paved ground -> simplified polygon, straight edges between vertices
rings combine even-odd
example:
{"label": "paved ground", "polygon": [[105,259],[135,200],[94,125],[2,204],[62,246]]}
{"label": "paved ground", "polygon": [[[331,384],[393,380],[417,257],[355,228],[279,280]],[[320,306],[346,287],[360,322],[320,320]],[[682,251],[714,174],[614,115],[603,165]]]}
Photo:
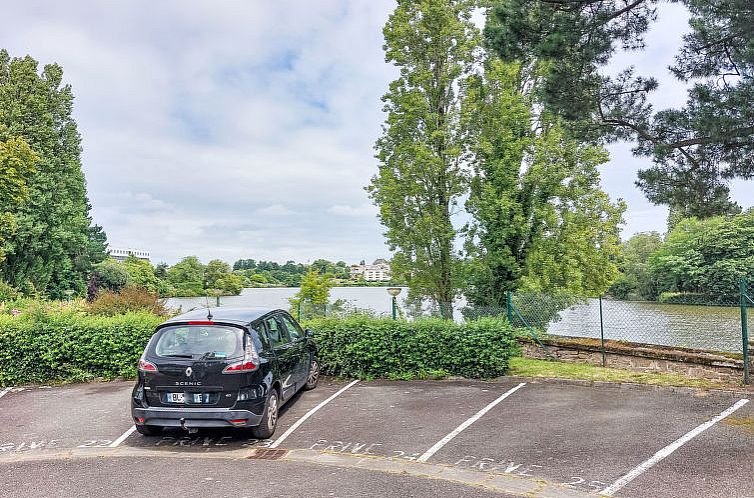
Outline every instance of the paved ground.
{"label": "paved ground", "polygon": [[[507,378],[501,381],[359,382],[343,390],[350,383],[325,379],[316,390],[301,394],[284,408],[274,440],[259,441],[240,431],[202,431],[192,436],[178,430],[147,438],[131,431],[129,408],[131,382],[0,390],[0,496],[141,496],[144,489],[164,489],[165,496],[409,496],[441,498],[447,496],[582,496],[657,497],[754,498],[754,403],[747,403],[747,394],[604,384],[588,384]],[[263,460],[275,446],[282,451],[273,454],[277,461]]]}

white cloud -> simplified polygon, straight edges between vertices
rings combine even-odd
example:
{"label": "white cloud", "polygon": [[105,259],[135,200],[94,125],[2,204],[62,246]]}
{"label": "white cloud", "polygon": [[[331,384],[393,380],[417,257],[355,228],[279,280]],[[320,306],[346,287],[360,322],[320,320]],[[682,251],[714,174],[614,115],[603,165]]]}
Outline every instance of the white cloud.
{"label": "white cloud", "polygon": [[340,216],[360,218],[371,218],[377,215],[378,211],[377,207],[372,204],[365,204],[355,207],[348,205],[337,204],[330,207],[327,211],[332,214]]}
{"label": "white cloud", "polygon": [[[370,260],[388,255],[375,210],[363,189],[377,169],[373,146],[383,119],[380,99],[397,70],[384,62],[381,28],[394,4],[392,0],[361,2],[341,0],[259,2],[196,0],[109,2],[54,2],[27,0],[4,10],[0,44],[14,56],[31,55],[42,63],[59,62],[76,96],[74,111],[83,139],[83,161],[95,221],[104,226],[113,245],[150,249],[156,260],[173,262],[188,254],[231,261],[238,258],[313,260],[321,257],[347,261]],[[609,192],[644,210],[643,197],[632,184],[638,160],[618,153],[605,174]],[[644,229],[646,217],[637,216],[636,229]]]}

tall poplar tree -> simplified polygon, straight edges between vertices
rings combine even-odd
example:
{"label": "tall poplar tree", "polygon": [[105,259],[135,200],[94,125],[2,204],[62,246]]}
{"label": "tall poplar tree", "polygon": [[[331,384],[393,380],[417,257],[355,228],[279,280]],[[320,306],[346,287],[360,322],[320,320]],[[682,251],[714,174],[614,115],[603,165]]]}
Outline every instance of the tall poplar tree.
{"label": "tall poplar tree", "polygon": [[469,87],[477,111],[471,120],[475,131],[473,164],[475,173],[466,207],[473,217],[468,230],[467,251],[470,256],[468,298],[474,305],[503,306],[506,290],[563,291],[575,294],[594,294],[604,292],[618,275],[619,227],[625,207],[624,202],[612,203],[601,187],[597,167],[608,160],[607,152],[600,146],[582,143],[570,137],[556,117],[543,110],[534,90],[543,73],[538,64],[506,63],[494,57],[486,61],[484,75],[476,79]]}
{"label": "tall poplar tree", "polygon": [[452,318],[452,303],[458,292],[459,259],[453,250],[458,230],[454,227],[452,218],[461,195],[467,190],[468,176],[465,167],[469,145],[465,103],[467,80],[475,70],[479,49],[480,35],[471,18],[476,2],[468,0],[399,0],[383,29],[386,60],[399,68],[400,76],[390,84],[389,91],[383,98],[387,117],[382,136],[376,143],[379,171],[367,189],[380,211],[380,220],[387,229],[385,235],[394,254],[391,267],[395,277],[405,279],[413,296],[429,297],[437,301],[442,317]]}
{"label": "tall poplar tree", "polygon": [[40,159],[36,162],[36,172],[28,178],[28,200],[14,213],[17,224],[16,232],[8,239],[6,258],[0,265],[0,276],[16,287],[26,287],[30,285],[52,297],[62,297],[67,289],[83,292],[86,269],[77,264],[88,251],[90,243],[90,222],[84,175],[81,169],[81,141],[72,113],[73,97],[70,86],[62,83],[63,70],[56,64],[46,65],[39,74],[37,61],[30,57],[11,59],[6,50],[0,50],[0,142],[21,137]]}
{"label": "tall poplar tree", "polygon": [[21,205],[27,201],[29,196],[29,190],[27,184],[28,180],[35,170],[35,164],[39,158],[22,138],[14,138],[6,141],[0,141],[0,264],[5,258],[5,253],[8,248],[9,239],[14,235],[17,228],[17,222],[16,215]]}

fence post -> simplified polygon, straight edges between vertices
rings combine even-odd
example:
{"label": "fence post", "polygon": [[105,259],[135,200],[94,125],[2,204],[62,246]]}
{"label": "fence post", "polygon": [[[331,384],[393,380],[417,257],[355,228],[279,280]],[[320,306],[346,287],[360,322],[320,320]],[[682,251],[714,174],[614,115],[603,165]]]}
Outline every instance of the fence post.
{"label": "fence post", "polygon": [[606,357],[604,337],[603,309],[602,302],[602,296],[599,296],[599,306],[600,328],[601,345],[602,361],[602,366],[606,368]]}
{"label": "fence post", "polygon": [[744,380],[744,384],[749,384],[749,366],[748,343],[748,321],[747,312],[748,302],[752,299],[747,295],[748,287],[746,278],[742,278],[739,283],[741,313],[743,356]]}
{"label": "fence post", "polygon": [[507,292],[506,290],[506,299],[507,317],[508,321],[512,326],[513,320],[513,314],[512,295],[512,291],[508,290]]}

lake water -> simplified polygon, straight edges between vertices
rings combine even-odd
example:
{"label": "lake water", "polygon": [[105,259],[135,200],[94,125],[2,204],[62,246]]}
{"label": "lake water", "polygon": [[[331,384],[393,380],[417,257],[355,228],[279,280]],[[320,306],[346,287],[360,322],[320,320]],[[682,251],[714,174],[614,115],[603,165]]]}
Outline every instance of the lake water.
{"label": "lake water", "polygon": [[[603,300],[603,315],[605,338],[635,342],[734,352],[742,351],[740,316],[740,308],[670,305],[648,302],[635,302],[611,300]],[[573,306],[561,312],[558,319],[548,324],[547,332],[554,335],[600,338],[599,302],[595,298],[583,304]],[[343,299],[353,307],[370,310],[382,316],[391,316],[391,299],[384,287],[336,287],[331,290],[331,300]],[[221,297],[221,306],[257,306],[289,309],[289,300],[300,289],[296,288],[247,288],[238,296]],[[215,298],[171,298],[166,301],[169,307],[186,311],[194,308],[215,305]],[[462,299],[456,302],[456,321],[462,320],[459,309],[466,304]],[[403,306],[407,291],[405,287],[398,299],[399,306]],[[754,332],[754,309],[749,318],[749,330]]]}
{"label": "lake water", "polygon": [[[742,338],[740,314],[740,307],[730,307],[673,305],[650,302],[639,302],[612,300],[603,300],[603,318],[605,338],[634,342],[655,344],[740,353],[742,349]],[[558,320],[550,323],[547,330],[549,334],[596,338],[600,338],[600,324],[599,303],[598,299],[590,299],[586,303],[573,306],[561,312]],[[749,312],[749,331],[754,330],[754,313]]]}
{"label": "lake water", "polygon": [[[386,291],[387,287],[334,287],[330,294],[331,301],[342,299],[346,301],[353,307],[370,310],[380,315],[391,316],[391,298]],[[288,299],[293,297],[298,292],[300,288],[244,288],[239,296],[220,297],[222,306],[254,306],[289,309],[290,305]],[[167,305],[172,308],[181,308],[184,312],[197,307],[211,306],[215,305],[215,297],[202,298],[168,298]],[[403,288],[399,301],[399,305],[403,305],[403,300],[407,293],[407,289]]]}

